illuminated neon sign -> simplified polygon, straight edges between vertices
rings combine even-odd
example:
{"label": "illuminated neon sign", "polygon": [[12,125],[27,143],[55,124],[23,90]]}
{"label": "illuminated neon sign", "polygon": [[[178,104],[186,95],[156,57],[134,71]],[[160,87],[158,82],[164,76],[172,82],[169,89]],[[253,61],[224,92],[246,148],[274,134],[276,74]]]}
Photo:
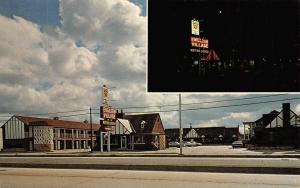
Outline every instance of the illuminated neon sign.
{"label": "illuminated neon sign", "polygon": [[191,37],[191,43],[192,47],[195,47],[204,48],[208,49],[208,41],[207,39],[203,39],[195,37]]}

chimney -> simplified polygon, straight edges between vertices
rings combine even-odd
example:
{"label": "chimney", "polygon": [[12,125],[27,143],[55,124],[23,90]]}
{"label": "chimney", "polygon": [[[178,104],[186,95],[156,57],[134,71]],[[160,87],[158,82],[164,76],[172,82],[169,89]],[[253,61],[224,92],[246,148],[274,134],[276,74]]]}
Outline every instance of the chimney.
{"label": "chimney", "polygon": [[59,117],[54,117],[53,120],[59,120]]}
{"label": "chimney", "polygon": [[290,127],[290,103],[284,103],[282,104],[283,120],[283,127]]}
{"label": "chimney", "polygon": [[125,115],[123,112],[123,110],[122,108],[120,113],[117,111],[116,117],[122,119],[124,119]]}
{"label": "chimney", "polygon": [[262,121],[263,127],[267,126],[267,124],[268,114],[263,114],[263,118]]}

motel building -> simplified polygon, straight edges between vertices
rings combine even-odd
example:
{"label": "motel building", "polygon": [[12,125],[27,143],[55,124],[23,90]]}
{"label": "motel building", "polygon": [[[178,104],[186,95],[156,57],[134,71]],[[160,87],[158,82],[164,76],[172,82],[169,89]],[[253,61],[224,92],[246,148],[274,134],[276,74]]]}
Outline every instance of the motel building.
{"label": "motel building", "polygon": [[[104,134],[108,137],[98,136],[97,144],[99,143],[100,150],[107,150],[108,145],[108,141],[110,142],[109,147],[113,150],[162,150],[166,148],[166,136],[164,127],[159,114],[157,113],[149,114],[145,114],[127,115],[120,113],[116,121],[116,125],[113,130],[109,132],[105,132],[105,130],[99,131],[100,135]],[[101,146],[101,140],[103,140],[103,146]]]}
{"label": "motel building", "polygon": [[[240,137],[239,131],[239,127],[237,126],[233,127],[220,126],[216,127],[199,127],[195,128],[191,127],[189,128],[183,128],[183,136],[182,134],[183,141],[195,141],[206,145],[225,144],[230,144],[234,141],[238,140]],[[167,129],[165,130],[167,139],[169,142],[172,141],[179,141],[179,128],[170,128],[172,129]]]}
{"label": "motel building", "polygon": [[[56,150],[73,149],[86,149],[90,148],[91,142],[91,128],[89,122],[79,122],[59,120],[58,118],[51,119],[45,118],[30,117],[24,116],[12,116],[7,122],[2,125],[3,147],[3,151],[39,151],[44,152]],[[97,143],[96,142],[96,133],[100,126],[99,124],[93,124],[93,144]]]}
{"label": "motel building", "polygon": [[[26,151],[47,152],[61,150],[66,150],[91,149],[91,126],[89,122],[80,122],[60,120],[57,117],[52,119],[35,117],[21,116],[13,116],[1,126],[0,131],[2,130],[2,138],[0,143],[1,147],[3,142],[3,151]],[[159,114],[147,114],[129,115],[121,114],[122,117],[116,119],[116,124],[111,131],[106,131],[104,126],[101,127],[100,124],[92,124],[92,146],[93,150],[98,151],[123,150],[158,150],[166,148],[166,138],[163,125],[161,120]]]}

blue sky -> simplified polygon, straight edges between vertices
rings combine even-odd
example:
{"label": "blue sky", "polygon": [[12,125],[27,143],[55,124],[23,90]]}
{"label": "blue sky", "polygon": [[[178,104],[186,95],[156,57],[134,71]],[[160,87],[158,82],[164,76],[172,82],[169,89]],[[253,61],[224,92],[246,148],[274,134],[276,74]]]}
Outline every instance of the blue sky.
{"label": "blue sky", "polygon": [[19,16],[31,21],[37,23],[41,25],[58,25],[59,23],[59,14],[58,10],[59,4],[58,0],[1,0],[0,3],[0,13],[3,15],[10,17],[13,15]]}
{"label": "blue sky", "polygon": [[142,8],[142,15],[146,15],[147,5],[146,6],[147,2],[146,0],[131,0],[132,2],[138,5]]}

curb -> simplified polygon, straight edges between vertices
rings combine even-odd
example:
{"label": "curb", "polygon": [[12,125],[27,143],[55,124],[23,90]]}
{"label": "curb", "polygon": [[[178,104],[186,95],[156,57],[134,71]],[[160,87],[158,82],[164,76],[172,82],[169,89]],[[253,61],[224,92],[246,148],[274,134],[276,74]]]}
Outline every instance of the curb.
{"label": "curb", "polygon": [[155,154],[87,154],[83,155],[73,154],[54,154],[34,155],[28,155],[16,154],[12,155],[6,154],[2,154],[4,155],[0,155],[0,157],[173,157],[202,158],[300,158],[300,155],[187,155],[171,154],[167,155]]}
{"label": "curb", "polygon": [[92,164],[34,164],[12,163],[0,163],[0,167],[23,168],[33,168],[68,169],[83,169],[106,170],[131,170],[154,171],[170,171],[193,172],[203,172],[226,173],[241,173],[264,174],[289,174],[300,175],[300,168],[293,168],[261,167],[222,167],[214,166],[216,167],[208,166],[179,166],[157,165],[114,165]]}

